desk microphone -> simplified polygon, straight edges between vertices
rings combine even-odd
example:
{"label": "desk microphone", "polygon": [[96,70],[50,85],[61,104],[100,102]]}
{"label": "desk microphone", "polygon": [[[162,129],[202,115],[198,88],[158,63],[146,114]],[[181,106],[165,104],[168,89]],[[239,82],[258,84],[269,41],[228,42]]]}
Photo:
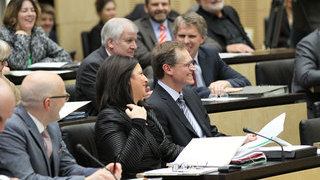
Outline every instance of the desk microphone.
{"label": "desk microphone", "polygon": [[[87,151],[87,149],[80,144],[77,144],[76,147],[78,151],[79,152],[85,155],[101,166],[103,168],[110,172],[113,176],[115,180],[117,180],[116,176],[115,175],[110,169],[106,168],[106,166],[92,155],[92,154]],[[114,170],[115,172],[115,169]]]}
{"label": "desk microphone", "polygon": [[243,131],[246,133],[251,133],[257,135],[261,137],[269,140],[274,142],[280,146],[281,148],[281,161],[284,161],[284,152],[283,147],[280,143],[276,141],[271,138],[269,138],[260,134],[257,133],[245,127],[244,129],[243,127]]}

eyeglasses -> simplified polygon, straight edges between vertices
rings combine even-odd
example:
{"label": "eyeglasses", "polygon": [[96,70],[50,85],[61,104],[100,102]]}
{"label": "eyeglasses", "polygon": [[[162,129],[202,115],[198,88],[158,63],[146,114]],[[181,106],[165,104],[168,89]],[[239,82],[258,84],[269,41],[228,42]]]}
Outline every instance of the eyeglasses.
{"label": "eyeglasses", "polygon": [[195,67],[194,66],[195,61],[193,60],[189,61],[191,62],[183,63],[175,63],[177,64],[181,64],[185,67],[188,67],[190,70],[191,67]]}
{"label": "eyeglasses", "polygon": [[64,94],[66,95],[60,96],[52,96],[48,98],[65,98],[66,101],[68,101],[70,97],[70,94],[68,93]]}

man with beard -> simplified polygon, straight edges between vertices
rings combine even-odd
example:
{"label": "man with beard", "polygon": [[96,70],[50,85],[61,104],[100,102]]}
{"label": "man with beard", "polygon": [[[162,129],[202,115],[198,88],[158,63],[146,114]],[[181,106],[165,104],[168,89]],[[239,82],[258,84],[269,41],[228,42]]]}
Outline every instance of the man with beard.
{"label": "man with beard", "polygon": [[[170,0],[145,0],[144,8],[149,17],[144,17],[137,20],[135,22],[139,30],[137,37],[137,49],[134,56],[138,59],[140,64],[144,70],[144,74],[149,78],[153,78],[153,72],[151,66],[151,52],[155,46],[157,44],[162,42],[169,41],[173,40],[173,36],[172,29],[174,19],[168,16],[171,10],[170,4]],[[221,50],[221,48],[218,43],[211,39],[207,39],[205,43],[207,45],[216,47]]]}
{"label": "man with beard", "polygon": [[224,6],[224,0],[197,0],[200,6],[197,13],[203,17],[207,21],[208,36],[217,41],[225,52],[254,52],[254,47],[247,35],[242,26],[238,15],[236,11],[232,7],[228,6]]}

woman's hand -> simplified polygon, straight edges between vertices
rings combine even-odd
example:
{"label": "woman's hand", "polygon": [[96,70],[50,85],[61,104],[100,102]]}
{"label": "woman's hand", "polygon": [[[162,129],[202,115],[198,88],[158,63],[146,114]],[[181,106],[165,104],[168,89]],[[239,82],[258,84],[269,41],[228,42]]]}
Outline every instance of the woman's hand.
{"label": "woman's hand", "polygon": [[28,34],[26,31],[22,30],[18,30],[14,33],[16,34],[20,34],[28,36],[32,35],[30,34],[32,33]]}
{"label": "woman's hand", "polygon": [[246,139],[244,143],[242,144],[246,144],[257,139],[257,136],[254,134],[248,134]]}
{"label": "woman's hand", "polygon": [[147,116],[147,113],[144,107],[141,107],[134,104],[127,104],[127,108],[128,107],[125,111],[127,115],[128,115],[130,119],[138,118],[146,120]]}

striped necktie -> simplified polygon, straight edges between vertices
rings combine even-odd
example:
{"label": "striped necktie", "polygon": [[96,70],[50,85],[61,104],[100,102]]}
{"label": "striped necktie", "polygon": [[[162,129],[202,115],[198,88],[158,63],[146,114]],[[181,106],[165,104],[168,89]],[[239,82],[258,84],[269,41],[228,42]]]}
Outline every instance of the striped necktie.
{"label": "striped necktie", "polygon": [[52,142],[47,130],[45,128],[44,130],[41,134],[43,138],[46,150],[46,151],[48,158],[50,158],[52,154]]}
{"label": "striped necktie", "polygon": [[158,41],[160,43],[168,41],[167,40],[166,33],[165,29],[167,28],[162,24],[161,23],[160,28],[161,32],[160,33]]}

